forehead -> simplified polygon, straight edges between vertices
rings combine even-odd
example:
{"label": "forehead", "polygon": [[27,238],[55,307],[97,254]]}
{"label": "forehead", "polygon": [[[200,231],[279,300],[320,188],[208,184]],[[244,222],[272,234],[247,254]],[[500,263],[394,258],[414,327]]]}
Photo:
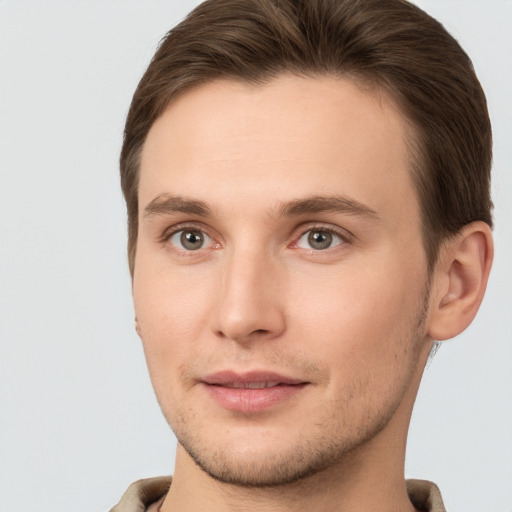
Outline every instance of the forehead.
{"label": "forehead", "polygon": [[239,198],[243,205],[293,199],[307,195],[323,195],[342,194],[369,205],[374,210],[388,209],[401,210],[401,200],[415,202],[411,181],[407,139],[408,123],[395,104],[385,93],[365,90],[350,81],[332,77],[305,78],[294,76],[283,76],[263,85],[249,85],[227,80],[219,80],[195,88],[182,95],[155,122],[148,135],[142,151],[139,195],[141,208],[160,194],[180,195],[222,200]]}

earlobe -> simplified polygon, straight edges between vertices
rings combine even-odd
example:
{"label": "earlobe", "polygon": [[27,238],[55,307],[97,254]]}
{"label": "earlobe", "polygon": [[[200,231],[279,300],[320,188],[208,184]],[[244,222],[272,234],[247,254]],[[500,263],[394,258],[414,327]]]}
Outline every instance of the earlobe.
{"label": "earlobe", "polygon": [[486,223],[478,221],[465,226],[458,235],[448,240],[442,247],[438,263],[434,271],[433,280],[431,310],[428,333],[432,339],[441,341],[451,338],[459,334],[467,328],[475,317],[484,295],[493,259],[493,243],[491,229]]}

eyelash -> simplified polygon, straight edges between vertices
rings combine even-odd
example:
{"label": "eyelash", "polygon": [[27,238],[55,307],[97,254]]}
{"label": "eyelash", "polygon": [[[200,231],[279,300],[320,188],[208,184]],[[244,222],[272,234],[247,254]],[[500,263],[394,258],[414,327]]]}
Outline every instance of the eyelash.
{"label": "eyelash", "polygon": [[[295,250],[300,249],[306,250],[311,254],[318,254],[327,253],[335,250],[339,250],[352,240],[353,235],[345,230],[339,229],[335,229],[331,226],[327,226],[323,224],[309,224],[301,226],[295,230],[292,236],[293,242],[287,246]],[[160,242],[164,245],[171,246],[172,250],[186,256],[197,256],[202,249],[216,249],[221,247],[220,243],[215,241],[215,237],[211,236],[208,231],[203,225],[186,223],[187,224],[178,224],[167,230],[163,234],[160,238]],[[196,250],[188,250],[184,248],[180,248],[170,242],[173,237],[181,232],[188,232],[196,231],[201,233],[211,240],[210,247],[201,247]],[[332,247],[328,247],[324,249],[319,249],[299,247],[298,244],[301,239],[309,233],[315,232],[320,232],[328,234],[339,239],[339,243]]]}
{"label": "eyelash", "polygon": [[183,248],[180,248],[173,244],[171,242],[172,237],[182,232],[200,232],[212,241],[215,249],[222,245],[216,242],[214,237],[209,235],[208,230],[202,225],[186,223],[187,224],[178,224],[167,230],[163,234],[160,239],[160,241],[163,245],[172,247],[173,250],[181,255],[192,256],[197,256],[197,254],[203,247],[196,250],[187,250]]}
{"label": "eyelash", "polygon": [[[292,244],[292,248],[297,249],[303,249],[309,251],[310,254],[318,254],[327,253],[332,251],[339,250],[344,246],[351,241],[351,237],[349,233],[341,229],[335,229],[331,226],[327,226],[322,224],[313,224],[315,225],[300,226],[298,235],[294,237],[294,241]],[[321,233],[328,234],[334,238],[340,239],[338,244],[337,242],[334,246],[330,246],[323,249],[315,249],[311,247],[307,248],[301,247],[298,245],[300,240],[309,233],[316,233]]]}

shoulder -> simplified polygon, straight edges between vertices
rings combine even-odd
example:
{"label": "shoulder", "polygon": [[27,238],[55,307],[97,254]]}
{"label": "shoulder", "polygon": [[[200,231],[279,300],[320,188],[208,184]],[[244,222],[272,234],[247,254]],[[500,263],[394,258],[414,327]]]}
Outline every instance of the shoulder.
{"label": "shoulder", "polygon": [[427,512],[446,512],[440,491],[436,484],[431,481],[410,479],[406,481],[409,498],[414,506],[419,510]]}
{"label": "shoulder", "polygon": [[147,508],[162,498],[167,493],[172,481],[172,477],[166,476],[139,480],[133,483],[124,494],[118,504],[113,507],[109,512],[149,512]]}

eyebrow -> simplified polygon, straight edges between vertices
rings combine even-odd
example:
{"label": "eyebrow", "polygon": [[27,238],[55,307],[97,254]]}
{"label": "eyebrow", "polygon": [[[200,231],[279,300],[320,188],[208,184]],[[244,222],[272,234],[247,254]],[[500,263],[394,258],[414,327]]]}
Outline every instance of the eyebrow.
{"label": "eyebrow", "polygon": [[284,204],[279,208],[279,213],[284,216],[298,216],[306,214],[321,213],[327,212],[332,213],[339,213],[367,217],[375,219],[379,219],[377,212],[366,205],[350,198],[341,196],[313,196],[315,197],[295,200]]}
{"label": "eyebrow", "polygon": [[[379,219],[377,212],[360,202],[343,196],[314,196],[307,198],[294,200],[281,204],[278,209],[278,216],[294,217],[309,214],[322,213],[339,213],[367,217],[375,219]],[[175,213],[182,213],[195,215],[203,217],[213,217],[212,209],[205,202],[187,198],[180,196],[171,196],[167,194],[161,194],[152,200],[144,209],[144,217],[150,217],[156,215],[163,215]]]}
{"label": "eyebrow", "polygon": [[196,200],[187,199],[180,196],[171,196],[167,194],[161,194],[152,200],[144,209],[144,217],[148,217],[156,215],[162,215],[174,213],[183,213],[196,215],[204,217],[208,217],[212,216],[212,212],[206,203]]}

